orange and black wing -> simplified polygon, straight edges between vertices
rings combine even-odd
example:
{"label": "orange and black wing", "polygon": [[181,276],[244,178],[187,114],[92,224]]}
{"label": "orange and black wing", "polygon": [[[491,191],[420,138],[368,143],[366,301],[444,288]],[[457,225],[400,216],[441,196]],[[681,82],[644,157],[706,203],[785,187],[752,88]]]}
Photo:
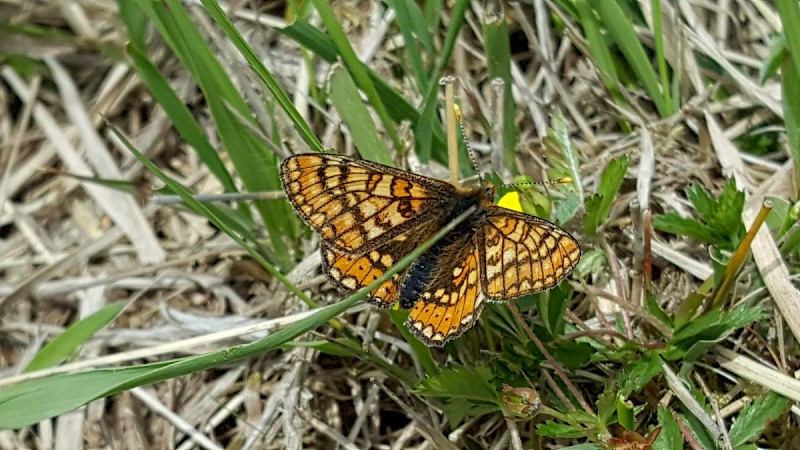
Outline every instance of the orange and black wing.
{"label": "orange and black wing", "polygon": [[[396,237],[387,243],[358,256],[349,255],[338,250],[328,243],[322,243],[323,268],[325,272],[338,287],[348,292],[354,292],[370,284],[381,276],[401,259],[430,237],[434,231],[429,227],[421,226],[411,232]],[[368,300],[381,307],[389,307],[399,299],[400,284],[407,269],[395,274],[370,293]]]}
{"label": "orange and black wing", "polygon": [[556,225],[537,217],[498,207],[491,206],[478,235],[480,258],[484,269],[481,274],[481,280],[487,299],[497,301],[511,299],[552,288],[571,272],[580,259],[581,250],[576,240],[568,233]]}
{"label": "orange and black wing", "polygon": [[455,188],[448,183],[368,161],[330,154],[301,154],[286,159],[281,166],[281,177],[287,197],[301,218],[321,235],[322,239],[340,253],[361,256],[429,220],[441,205],[443,200],[451,197]]}
{"label": "orange and black wing", "polygon": [[[485,298],[480,285],[480,255],[472,234],[464,234],[442,247],[440,253],[431,254],[430,262],[423,257],[411,268],[403,285],[403,296],[412,295],[417,298],[407,320],[407,326],[420,340],[430,346],[442,346],[447,342],[459,336],[474,325],[483,308]],[[419,277],[420,281],[419,286],[415,288],[414,284]],[[403,298],[401,303],[407,303],[410,299]]]}

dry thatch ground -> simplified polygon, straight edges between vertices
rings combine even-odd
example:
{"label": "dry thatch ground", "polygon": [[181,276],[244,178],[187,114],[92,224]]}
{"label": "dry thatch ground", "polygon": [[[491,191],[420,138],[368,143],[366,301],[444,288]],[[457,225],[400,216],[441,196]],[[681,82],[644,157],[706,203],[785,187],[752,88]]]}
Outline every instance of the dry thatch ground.
{"label": "dry thatch ground", "polygon": [[[14,381],[45,343],[68,326],[115,301],[131,302],[113,323],[89,339],[72,359],[68,370],[138,364],[217,350],[256,340],[277,327],[298,321],[309,308],[209,220],[149,190],[161,186],[111,131],[112,124],[163,171],[197,194],[220,193],[220,183],[176,129],[132,66],[124,45],[129,38],[115,1],[72,2],[4,0],[0,6],[0,90],[0,378]],[[654,342],[643,308],[645,267],[652,263],[653,293],[662,309],[675,312],[733,251],[712,251],[694,239],[658,232],[648,248],[643,237],[653,234],[646,212],[693,214],[684,190],[696,183],[718,194],[732,177],[747,196],[742,220],[749,226],[766,196],[796,199],[796,174],[787,146],[779,77],[758,78],[781,22],[774,4],[744,1],[698,2],[683,0],[663,4],[666,57],[681,75],[676,89],[681,109],[663,120],[633,74],[615,102],[605,88],[580,26],[558,6],[538,0],[504,5],[509,34],[519,142],[516,157],[522,172],[540,180],[545,160],[541,140],[561,112],[580,163],[580,182],[587,196],[596,191],[608,162],[626,154],[630,165],[599,236],[584,237],[579,217],[566,225],[598,262],[571,282],[575,291],[565,317],[579,332],[611,341],[625,333],[636,342]],[[554,448],[584,441],[569,436],[543,437],[534,427],[550,417],[516,422],[496,412],[449,425],[436,400],[412,395],[412,387],[375,361],[424,379],[420,360],[381,311],[361,304],[338,318],[356,336],[366,336],[370,358],[339,357],[329,348],[287,346],[248,359],[129,390],[20,430],[0,431],[0,448],[393,448]],[[668,405],[725,430],[751,400],[769,389],[798,402],[800,391],[794,377],[800,333],[800,296],[789,275],[797,273],[796,250],[780,255],[773,234],[763,230],[752,243],[752,255],[735,285],[728,309],[759,303],[765,318],[710,345],[690,378],[714,407],[693,409],[692,395],[666,372],[637,402]],[[227,13],[326,147],[353,154],[353,138],[334,109],[317,102],[333,67],[316,59],[276,28],[286,25],[283,3],[234,2]],[[359,58],[416,106],[422,98],[407,62],[397,55],[404,42],[395,25],[396,16],[377,2],[336,1],[333,8]],[[492,165],[485,143],[497,114],[482,38],[483,2],[472,2],[445,72],[459,78],[458,94],[482,167]],[[308,150],[284,115],[270,113],[269,95],[246,63],[200,7],[191,3],[187,10],[254,111],[278,156]],[[222,149],[206,100],[187,71],[159,37],[152,32],[147,55],[199,121],[214,148]],[[288,279],[321,304],[342,298],[319,273],[318,239],[303,240]],[[592,405],[621,364],[603,363],[568,374]],[[796,449],[797,440],[789,431],[797,424],[795,406],[762,435],[761,445]],[[469,366],[488,354],[476,333],[460,351],[434,352],[437,362]],[[536,388],[559,391],[552,368],[545,363],[533,380]],[[53,171],[102,179],[131,181],[132,194]],[[641,24],[636,35],[647,48],[654,46],[654,31]],[[318,341],[341,334],[326,325],[304,339]],[[679,446],[707,448],[684,429]],[[641,435],[659,423],[653,415],[639,421]],[[407,122],[398,127],[401,140],[414,142]],[[445,14],[435,44],[440,47],[449,16]],[[720,430],[719,447],[734,448],[725,432]],[[651,1],[629,2],[650,13]],[[233,171],[226,152],[221,160]]]}

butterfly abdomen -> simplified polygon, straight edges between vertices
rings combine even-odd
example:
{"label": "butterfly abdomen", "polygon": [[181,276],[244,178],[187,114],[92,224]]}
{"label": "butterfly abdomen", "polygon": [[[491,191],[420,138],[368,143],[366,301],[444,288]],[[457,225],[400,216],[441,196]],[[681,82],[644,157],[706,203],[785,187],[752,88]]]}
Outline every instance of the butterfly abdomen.
{"label": "butterfly abdomen", "polygon": [[[400,289],[400,307],[405,308],[411,308],[417,301],[426,300],[420,297],[427,289],[431,281],[436,276],[437,263],[441,261],[444,253],[454,250],[454,244],[458,244],[474,234],[474,229],[481,219],[482,214],[486,213],[482,210],[478,209],[430,248],[412,264]],[[441,221],[438,225],[438,229],[445,226],[472,206],[479,206],[482,199],[478,192],[471,192],[466,195],[455,197],[454,201],[444,207],[448,212],[441,215]]]}

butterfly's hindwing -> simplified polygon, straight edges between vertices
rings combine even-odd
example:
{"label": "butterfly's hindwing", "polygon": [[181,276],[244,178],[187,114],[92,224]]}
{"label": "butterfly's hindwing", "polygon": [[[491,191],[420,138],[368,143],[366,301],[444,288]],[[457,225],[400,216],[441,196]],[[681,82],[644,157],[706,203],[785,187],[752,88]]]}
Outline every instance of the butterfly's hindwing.
{"label": "butterfly's hindwing", "polygon": [[484,296],[480,284],[480,256],[472,233],[463,233],[457,227],[432,248],[412,266],[401,289],[401,305],[413,306],[406,324],[418,338],[430,346],[440,346],[457,337],[473,326],[483,307]]}
{"label": "butterfly's hindwing", "polygon": [[[337,286],[347,292],[353,292],[367,286],[380,277],[400,260],[411,252],[435,232],[436,228],[422,224],[415,229],[392,239],[388,243],[357,256],[350,255],[342,252],[327,243],[322,243],[323,267],[324,271]],[[401,282],[409,269],[407,268],[395,274],[370,293],[368,300],[373,303],[382,307],[389,307],[398,300]]]}

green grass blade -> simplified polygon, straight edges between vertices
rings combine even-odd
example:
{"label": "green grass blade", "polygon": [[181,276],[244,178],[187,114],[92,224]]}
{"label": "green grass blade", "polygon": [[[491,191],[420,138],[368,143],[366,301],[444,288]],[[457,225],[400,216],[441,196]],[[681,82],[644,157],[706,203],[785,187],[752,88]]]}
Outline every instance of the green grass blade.
{"label": "green grass blade", "polygon": [[633,25],[629,17],[620,7],[616,1],[600,1],[592,3],[615,43],[620,49],[650,97],[662,117],[668,117],[674,113],[669,105],[665,100],[665,91],[668,87],[659,85],[658,78],[646,53],[634,30]]}
{"label": "green grass blade", "polygon": [[589,0],[576,0],[575,5],[576,11],[593,59],[598,69],[600,78],[606,88],[615,100],[624,104],[625,101],[619,90],[620,81],[616,69],[613,58],[609,49],[610,45],[600,28],[600,25]]}
{"label": "green grass blade", "polygon": [[419,91],[426,91],[430,82],[427,72],[422,61],[421,51],[416,39],[415,35],[419,36],[427,42],[426,49],[432,55],[432,41],[424,21],[420,21],[420,12],[416,5],[412,2],[392,0],[387,0],[387,5],[396,11],[396,22],[403,36],[405,53],[408,57]]}
{"label": "green grass blade", "polygon": [[90,338],[116,318],[128,302],[116,302],[106,306],[73,324],[56,337],[40,350],[27,366],[25,372],[40,370],[54,366],[65,360]]}
{"label": "green grass blade", "polygon": [[330,84],[330,100],[350,130],[352,138],[362,157],[366,159],[388,165],[393,165],[393,160],[389,150],[381,139],[368,111],[362,102],[361,97],[356,86],[347,71],[342,68],[338,68],[333,73]]}
{"label": "green grass blade", "polygon": [[491,80],[500,79],[504,81],[503,92],[503,108],[502,117],[494,120],[502,121],[503,143],[503,159],[506,168],[514,174],[518,173],[516,161],[516,148],[518,137],[517,128],[515,123],[516,107],[512,92],[511,59],[511,53],[509,41],[509,32],[505,17],[499,16],[483,23],[483,29],[488,75]]}
{"label": "green grass blade", "polygon": [[225,167],[216,150],[211,146],[202,129],[190,112],[161,74],[145,55],[134,44],[128,44],[128,52],[139,75],[148,87],[152,95],[163,109],[184,141],[193,147],[202,161],[220,182],[226,192],[233,192],[237,190],[232,177]]}
{"label": "green grass blade", "polygon": [[207,11],[212,17],[261,79],[289,118],[311,150],[319,152],[324,150],[313,131],[297,110],[291,100],[281,88],[276,80],[263,64],[260,59],[250,47],[219,6],[217,1],[203,0],[203,4]]}
{"label": "green grass blade", "polygon": [[341,26],[338,22],[329,4],[324,0],[312,0],[333,41],[337,48],[344,64],[359,87],[366,95],[371,105],[379,117],[397,152],[401,152],[403,147],[394,125],[364,65],[358,58]]}
{"label": "green grass blade", "polygon": [[[326,61],[332,63],[336,62],[338,55],[336,47],[327,35],[305,22],[298,20],[292,24],[278,30]],[[422,119],[419,111],[381,77],[366,67],[365,68],[378,94],[385,106],[387,111],[395,122],[408,121],[416,125],[425,123]],[[440,126],[434,126],[431,131],[433,141],[431,147],[442,150],[434,153],[434,159],[441,163],[447,163],[444,129]]]}
{"label": "green grass blade", "polygon": [[782,62],[782,78],[781,82],[782,92],[782,108],[784,112],[784,118],[789,150],[792,155],[794,163],[794,167],[795,179],[800,179],[800,72],[797,68],[797,63],[800,59],[793,57],[790,53],[785,56]]}
{"label": "green grass blade", "polygon": [[147,36],[147,15],[137,6],[135,2],[127,1],[118,1],[117,3],[119,10],[120,16],[125,24],[130,41],[129,46],[132,45],[142,49],[146,48]]}
{"label": "green grass blade", "polygon": [[433,82],[429,84],[428,88],[424,95],[423,104],[423,109],[418,122],[413,123],[419,158],[424,163],[428,162],[434,154],[432,150],[435,149],[432,144],[437,144],[435,159],[439,161],[447,161],[447,151],[442,142],[440,146],[432,140],[436,132],[443,133],[442,125],[436,116],[436,110],[439,88],[439,81],[448,63],[460,30],[464,23],[466,10],[469,5],[469,0],[458,0],[450,12],[450,20],[440,55],[434,70],[431,75]]}
{"label": "green grass blade", "polygon": [[[178,57],[192,74],[203,92],[220,137],[246,189],[251,192],[272,191],[281,189],[278,171],[278,159],[258,134],[253,132],[258,126],[244,100],[179,1],[173,0],[151,3],[144,0],[138,2],[153,10],[149,15],[160,32]],[[294,217],[287,203],[281,200],[254,202],[254,204],[265,225],[277,264],[286,272],[291,266],[289,252],[282,237],[295,231]]]}
{"label": "green grass blade", "polygon": [[669,79],[669,72],[667,68],[667,62],[664,49],[664,42],[661,3],[661,0],[651,0],[652,12],[653,33],[654,39],[655,54],[661,89],[666,105],[669,105],[671,111],[676,111],[679,107],[679,98],[673,99],[671,93],[671,89],[666,88],[672,85]]}
{"label": "green grass blade", "polygon": [[586,205],[587,213],[584,220],[584,232],[589,235],[595,235],[607,219],[625,175],[628,167],[628,159],[626,155],[611,161],[602,174],[597,193],[593,195],[587,200]]}

